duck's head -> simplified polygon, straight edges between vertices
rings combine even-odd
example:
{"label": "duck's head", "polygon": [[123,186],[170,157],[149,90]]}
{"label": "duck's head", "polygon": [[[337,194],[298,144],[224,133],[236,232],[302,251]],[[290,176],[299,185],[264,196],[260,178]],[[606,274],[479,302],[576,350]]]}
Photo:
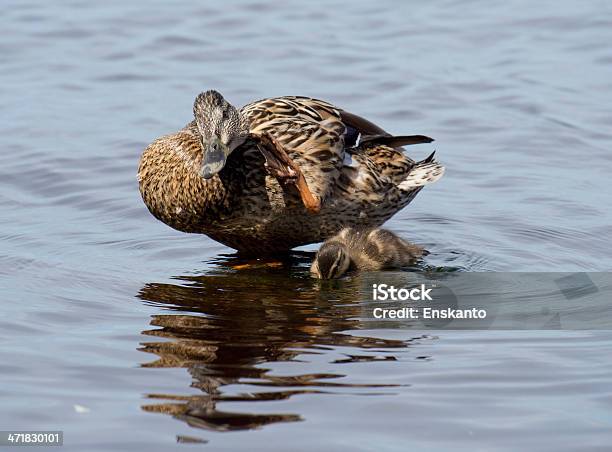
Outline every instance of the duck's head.
{"label": "duck's head", "polygon": [[332,279],[339,278],[349,270],[351,263],[347,247],[343,244],[335,242],[326,242],[321,247],[317,253],[310,270],[312,276],[321,279]]}
{"label": "duck's head", "polygon": [[248,120],[233,106],[225,100],[221,94],[213,90],[199,93],[195,100],[193,110],[203,152],[202,164],[200,173],[205,179],[209,179],[223,168],[230,153],[244,143],[249,133]]}

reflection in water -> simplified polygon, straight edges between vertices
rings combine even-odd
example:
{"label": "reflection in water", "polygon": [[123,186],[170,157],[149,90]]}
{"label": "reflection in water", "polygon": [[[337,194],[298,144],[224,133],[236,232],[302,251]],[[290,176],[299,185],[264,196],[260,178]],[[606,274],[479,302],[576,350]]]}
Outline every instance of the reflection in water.
{"label": "reflection in water", "polygon": [[[369,395],[378,388],[392,385],[344,383],[341,364],[335,373],[312,373],[288,376],[270,375],[265,363],[288,361],[299,362],[305,355],[326,353],[332,347],[347,346],[360,348],[364,351],[332,362],[336,364],[396,360],[393,352],[407,347],[406,341],[353,336],[342,332],[364,328],[358,319],[359,307],[353,300],[360,287],[359,277],[332,282],[321,282],[309,278],[304,265],[295,267],[302,261],[311,260],[311,255],[294,254],[285,262],[245,262],[231,256],[217,262],[217,267],[203,275],[176,277],[177,284],[147,283],[138,294],[140,299],[162,305],[175,313],[152,316],[151,325],[155,327],[142,333],[148,336],[163,338],[164,341],[143,342],[141,350],[157,355],[158,359],[142,365],[146,367],[185,367],[193,378],[192,386],[202,390],[202,395],[187,395],[148,394],[149,399],[166,400],[161,404],[144,405],[143,410],[170,414],[194,427],[223,431],[255,428],[266,424],[302,420],[298,413],[262,414],[228,412],[217,409],[218,402],[283,400],[298,394],[327,393],[344,388],[361,388]],[[252,386],[252,391],[227,395],[222,387],[236,384]]]}

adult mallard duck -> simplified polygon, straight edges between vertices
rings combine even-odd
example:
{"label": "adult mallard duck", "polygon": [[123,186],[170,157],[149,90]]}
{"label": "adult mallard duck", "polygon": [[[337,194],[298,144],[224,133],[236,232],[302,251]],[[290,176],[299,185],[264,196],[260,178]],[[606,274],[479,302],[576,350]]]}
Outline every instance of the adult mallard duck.
{"label": "adult mallard duck", "polygon": [[237,109],[231,105],[215,90],[198,94],[194,103],[194,120],[176,133],[158,138],[145,149],[140,161],[138,176],[140,192],[147,207],[156,218],[179,231],[204,234],[241,252],[261,254],[280,253],[301,245],[323,241],[347,227],[377,227],[409,203],[424,186],[439,179],[445,170],[431,156],[418,162],[404,155],[400,146],[434,141],[426,136],[392,136],[371,122],[321,100],[294,96],[264,99]]}

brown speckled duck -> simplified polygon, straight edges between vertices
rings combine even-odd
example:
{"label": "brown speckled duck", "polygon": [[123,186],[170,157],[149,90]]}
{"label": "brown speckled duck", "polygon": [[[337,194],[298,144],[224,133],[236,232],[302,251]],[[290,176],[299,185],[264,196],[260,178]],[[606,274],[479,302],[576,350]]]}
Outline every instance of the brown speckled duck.
{"label": "brown speckled duck", "polygon": [[377,227],[409,203],[424,186],[439,179],[445,170],[431,156],[418,162],[407,157],[400,146],[434,141],[426,136],[392,136],[367,120],[320,100],[293,96],[264,99],[237,109],[231,105],[216,91],[208,91],[197,95],[194,105],[194,119],[178,132],[158,138],[146,148],[141,158],[138,172],[139,188],[145,204],[154,216],[179,231],[205,234],[213,239],[239,251],[252,254],[272,254],[285,252],[297,246],[323,241],[346,227]]}
{"label": "brown speckled duck", "polygon": [[340,278],[349,271],[374,271],[383,269],[403,267],[413,263],[422,256],[428,254],[422,247],[409,243],[390,231],[378,228],[371,229],[345,228],[341,232],[325,241],[319,249],[311,266],[311,276],[322,279],[329,279]]}

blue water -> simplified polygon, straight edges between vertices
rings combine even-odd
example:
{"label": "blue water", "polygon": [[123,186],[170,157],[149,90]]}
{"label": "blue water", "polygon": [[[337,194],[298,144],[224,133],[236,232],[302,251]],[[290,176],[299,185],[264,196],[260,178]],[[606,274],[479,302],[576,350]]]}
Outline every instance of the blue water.
{"label": "blue water", "polygon": [[445,331],[367,330],[350,309],[358,282],[344,281],[331,293],[322,292],[307,276],[308,254],[297,254],[291,267],[234,272],[228,249],[204,237],[177,233],[151,217],[137,194],[136,169],[140,152],[156,137],[177,130],[190,120],[193,97],[202,90],[216,88],[237,106],[267,96],[295,94],[319,97],[366,117],[393,133],[432,135],[437,142],[409,148],[412,157],[423,158],[435,148],[448,173],[424,191],[386,226],[432,251],[422,265],[441,270],[478,271],[608,271],[612,268],[610,193],[612,131],[612,5],[608,2],[516,2],[245,2],[201,5],[196,2],[5,1],[0,17],[0,421],[3,429],[64,429],[66,450],[181,450],[189,446],[179,441],[202,440],[212,449],[293,450],[449,450],[606,450],[611,438],[610,332],[591,331]]}

